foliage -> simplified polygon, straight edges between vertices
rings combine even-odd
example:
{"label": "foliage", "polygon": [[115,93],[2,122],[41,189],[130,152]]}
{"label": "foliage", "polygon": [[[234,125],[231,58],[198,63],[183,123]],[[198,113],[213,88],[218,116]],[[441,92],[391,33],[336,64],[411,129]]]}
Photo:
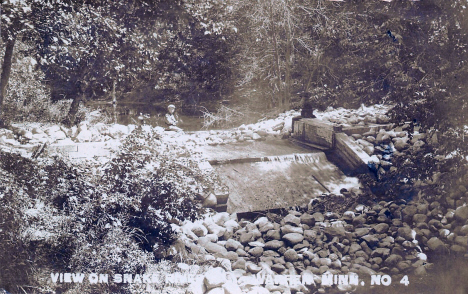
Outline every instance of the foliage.
{"label": "foliage", "polygon": [[0,237],[2,241],[0,259],[5,266],[1,274],[0,287],[16,293],[20,284],[49,288],[38,279],[53,272],[144,273],[155,259],[160,258],[176,237],[171,225],[188,219],[195,220],[202,211],[198,199],[206,186],[196,163],[188,151],[166,146],[159,139],[159,135],[148,130],[136,129],[124,143],[119,153],[104,166],[84,163],[72,165],[59,157],[35,161],[10,153],[0,152],[0,190],[2,209],[0,213],[1,226]]}

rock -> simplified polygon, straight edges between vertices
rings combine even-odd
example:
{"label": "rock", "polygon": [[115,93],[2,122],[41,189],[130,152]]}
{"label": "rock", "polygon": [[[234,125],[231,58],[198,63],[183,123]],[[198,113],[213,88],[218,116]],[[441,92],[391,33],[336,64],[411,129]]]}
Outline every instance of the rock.
{"label": "rock", "polygon": [[356,230],[355,228],[354,236],[355,234],[356,238],[360,238],[364,236],[369,234],[371,230],[371,228],[357,228]]}
{"label": "rock", "polygon": [[414,238],[413,237],[413,230],[411,228],[407,227],[400,227],[397,232],[397,236],[404,238],[406,240],[410,240],[411,242]]}
{"label": "rock", "polygon": [[238,248],[236,251],[237,254],[242,257],[246,257],[248,256],[247,252],[245,252],[242,248]]}
{"label": "rock", "polygon": [[206,227],[199,223],[194,223],[191,229],[192,232],[198,237],[202,237],[207,235],[208,231],[206,228]]}
{"label": "rock", "polygon": [[223,269],[229,272],[233,271],[232,270],[231,261],[229,259],[225,258],[216,258],[216,260],[220,265]]}
{"label": "rock", "polygon": [[264,251],[262,247],[255,247],[251,249],[247,252],[251,255],[255,257],[260,257],[263,253]]}
{"label": "rock", "polygon": [[258,226],[258,228],[262,227],[263,226],[268,223],[269,223],[269,221],[267,217],[261,217],[255,221],[254,224]]}
{"label": "rock", "polygon": [[389,225],[385,223],[381,223],[379,224],[374,227],[375,233],[380,234],[382,234],[387,232],[389,228]]}
{"label": "rock", "polygon": [[251,273],[256,274],[262,270],[263,269],[259,266],[251,262],[248,262],[246,265],[246,267],[247,271]]}
{"label": "rock", "polygon": [[235,294],[242,293],[242,291],[238,284],[232,281],[227,281],[223,286],[224,291],[223,294]]}
{"label": "rock", "polygon": [[206,238],[211,242],[215,243],[218,242],[218,235],[214,234],[208,234],[204,237]]}
{"label": "rock", "polygon": [[240,258],[235,262],[234,263],[233,265],[232,263],[232,268],[233,270],[238,269],[245,270],[246,268],[246,263],[244,259]]}
{"label": "rock", "polygon": [[294,245],[303,241],[304,237],[302,234],[296,233],[288,233],[290,234],[286,234],[283,236],[283,240],[285,240],[290,244]]}
{"label": "rock", "polygon": [[[51,135],[49,136],[55,140],[62,140],[67,138],[66,134],[62,131],[60,130],[50,134]],[[87,131],[85,139],[86,138],[90,137],[88,141],[91,141],[92,135],[93,134],[89,131]],[[86,142],[84,141],[79,141],[82,142]],[[89,135],[87,134],[88,132],[89,134]],[[78,135],[77,139],[79,137]],[[84,134],[83,136],[85,136]]]}
{"label": "rock", "polygon": [[214,223],[211,223],[206,226],[208,230],[209,233],[212,234],[219,236],[217,237],[222,237],[226,231],[226,228],[225,228]]}
{"label": "rock", "polygon": [[273,126],[272,129],[274,131],[278,131],[282,130],[285,124],[285,122],[283,121]]}
{"label": "rock", "polygon": [[356,287],[352,285],[346,284],[348,285],[343,284],[339,284],[338,286],[337,284],[337,290],[341,292],[344,292],[349,293],[354,292],[354,290]]}
{"label": "rock", "polygon": [[214,223],[220,226],[224,226],[224,223],[230,219],[229,213],[225,212],[219,212],[221,213],[216,213],[216,214],[212,216]]}
{"label": "rock", "polygon": [[354,219],[355,215],[356,214],[352,211],[347,211],[343,213],[342,219],[348,222],[350,222]]}
{"label": "rock", "polygon": [[466,222],[464,221],[468,220],[468,206],[461,206],[456,209],[455,212],[454,216],[456,220],[460,222]]}
{"label": "rock", "polygon": [[108,135],[113,138],[116,139],[120,138],[128,134],[129,132],[129,128],[126,126],[118,124],[112,124],[108,129]]}
{"label": "rock", "polygon": [[329,237],[331,238],[336,237],[342,238],[345,236],[346,232],[344,228],[345,227],[339,226],[337,227],[330,227],[324,228],[323,232]]}
{"label": "rock", "polygon": [[243,248],[242,244],[236,240],[230,239],[228,240],[227,240],[225,244],[225,248],[230,251],[235,251],[239,248]]}
{"label": "rock", "polygon": [[294,233],[303,234],[303,230],[302,227],[298,227],[289,225],[283,225],[285,226],[281,227],[281,232],[283,235],[291,233]]}
{"label": "rock", "polygon": [[224,256],[228,253],[227,252],[226,248],[218,244],[209,242],[202,245],[205,249],[208,252],[214,254],[218,253]]}
{"label": "rock", "polygon": [[289,249],[284,253],[284,257],[285,261],[290,262],[294,262],[298,260],[299,258],[298,254],[297,253],[294,249]]}
{"label": "rock", "polygon": [[455,244],[450,247],[450,249],[451,251],[458,254],[466,253],[466,247]]}
{"label": "rock", "polygon": [[307,213],[305,213],[301,215],[300,220],[302,224],[305,224],[311,227],[313,227],[315,224],[315,218],[311,215]]}
{"label": "rock", "polygon": [[389,267],[393,267],[399,262],[403,260],[403,258],[399,255],[395,254],[391,254],[388,258],[385,259],[384,264],[385,265]]}
{"label": "rock", "polygon": [[226,273],[225,270],[219,267],[214,268],[210,269],[205,273],[204,278],[204,283],[208,291],[209,290],[218,287],[222,286],[227,281],[226,277]]}
{"label": "rock", "polygon": [[317,222],[323,222],[325,218],[324,218],[323,214],[319,212],[314,212],[316,213],[312,214],[312,216],[315,220]]}
{"label": "rock", "polygon": [[231,228],[235,230],[239,228],[239,226],[238,222],[232,219],[231,219],[227,221],[223,224],[224,227],[228,229]]}
{"label": "rock", "polygon": [[251,232],[247,232],[249,233],[243,232],[245,233],[242,233],[239,239],[240,243],[243,244],[247,244],[252,241],[253,241],[253,233]]}
{"label": "rock", "polygon": [[186,290],[186,294],[202,294],[206,292],[206,287],[204,281],[204,276],[200,276],[197,276],[193,282],[188,286]]}
{"label": "rock", "polygon": [[269,230],[264,237],[266,241],[267,240],[280,240],[281,238],[280,230]]}
{"label": "rock", "polygon": [[228,251],[226,255],[226,258],[232,261],[237,261],[239,257],[237,253],[232,251]]}
{"label": "rock", "polygon": [[468,234],[468,225],[465,225],[461,227],[459,232],[458,234],[462,236],[467,236]]}
{"label": "rock", "polygon": [[277,264],[274,264],[271,268],[273,271],[279,274],[283,272],[285,269],[284,265],[276,263]]}
{"label": "rock", "polygon": [[315,241],[317,237],[317,232],[314,230],[305,230],[304,233],[304,237],[307,241],[314,242],[315,242]]}
{"label": "rock", "polygon": [[350,246],[349,250],[349,254],[352,254],[357,252],[363,249],[361,247],[360,245],[356,243],[352,243]]}
{"label": "rock", "polygon": [[372,252],[371,257],[380,257],[384,259],[390,256],[390,249],[386,248],[378,248]]}
{"label": "rock", "polygon": [[466,236],[457,236],[456,238],[455,236],[454,243],[458,245],[463,246],[466,248],[468,245],[468,237]]}
{"label": "rock", "polygon": [[265,224],[260,227],[259,230],[262,233],[264,233],[270,230],[272,230],[276,227],[272,224],[274,223],[269,222]]}
{"label": "rock", "polygon": [[436,237],[432,237],[432,238],[428,240],[427,245],[429,248],[431,250],[438,253],[442,253],[447,251],[447,249],[445,245],[440,239]]}
{"label": "rock", "polygon": [[352,270],[350,271],[355,272],[358,274],[367,275],[365,276],[375,275],[376,273],[375,271],[366,266],[365,266],[358,264],[354,264]]}
{"label": "rock", "polygon": [[265,249],[270,249],[275,250],[285,246],[284,242],[279,240],[272,240],[265,243]]}
{"label": "rock", "polygon": [[288,214],[282,221],[283,224],[287,224],[295,226],[299,226],[301,222],[300,218],[291,214]]}
{"label": "rock", "polygon": [[425,143],[426,142],[420,140],[416,141],[413,145],[412,148],[414,151],[418,151],[422,148],[421,147],[425,145]]}
{"label": "rock", "polygon": [[262,249],[265,245],[265,242],[264,244],[263,240],[259,239],[262,241],[257,241],[250,242],[249,241],[248,246],[253,247],[262,247]]}
{"label": "rock", "polygon": [[417,224],[418,223],[426,223],[427,219],[427,216],[424,214],[415,214],[413,217],[413,222]]}
{"label": "rock", "polygon": [[271,294],[270,291],[263,287],[259,286],[255,286],[248,292],[246,293],[249,294]]}
{"label": "rock", "polygon": [[401,152],[409,147],[408,138],[398,138],[400,139],[395,139],[394,143],[394,147],[396,150]]}

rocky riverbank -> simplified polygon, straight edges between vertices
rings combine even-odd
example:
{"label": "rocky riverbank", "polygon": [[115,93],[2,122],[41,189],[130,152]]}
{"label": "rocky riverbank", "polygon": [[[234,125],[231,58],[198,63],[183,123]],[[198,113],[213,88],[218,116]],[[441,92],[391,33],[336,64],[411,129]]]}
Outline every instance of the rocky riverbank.
{"label": "rocky riverbank", "polygon": [[[232,275],[237,278],[238,286],[244,293],[255,290],[255,293],[301,293],[328,292],[330,286],[322,284],[322,276],[329,274],[335,275],[356,273],[360,278],[367,278],[373,274],[389,274],[398,282],[405,274],[412,278],[423,276],[434,267],[428,256],[451,253],[466,256],[468,244],[468,206],[461,206],[454,209],[436,201],[429,203],[415,203],[402,200],[394,202],[381,201],[372,205],[355,204],[352,208],[342,213],[320,210],[320,203],[330,197],[350,197],[349,192],[343,191],[343,195],[325,195],[311,201],[308,207],[297,210],[291,210],[284,215],[270,213],[254,220],[240,219],[234,214],[220,213],[195,223],[187,222],[179,228],[183,236],[180,240],[198,259],[206,261],[217,261],[219,265],[217,272],[219,283],[210,283],[211,273],[207,273],[204,281],[196,281],[189,289],[189,293],[215,293],[222,288],[231,287],[226,276]],[[259,275],[288,275],[311,276],[315,282],[310,285],[299,285],[288,287],[284,285],[266,285],[255,278]],[[352,291],[355,285],[339,285],[332,288],[338,291]]]}
{"label": "rocky riverbank", "polygon": [[[21,123],[13,124],[12,130],[0,129],[0,146],[12,148],[29,147],[45,143],[62,145],[91,142],[110,142],[122,140],[132,132],[137,126],[133,124],[128,125],[95,123],[100,114],[98,110],[89,115],[88,120],[82,122],[78,125],[70,128],[60,125],[33,123]],[[246,141],[265,140],[275,138],[283,138],[289,136],[292,126],[291,119],[301,113],[292,110],[280,114],[274,118],[261,120],[254,124],[242,125],[237,128],[226,130],[199,131],[194,133],[174,132],[165,132],[163,127],[157,126],[153,127],[145,125],[156,133],[164,134],[164,138],[173,138],[172,141],[178,142],[183,146],[188,140],[200,145],[210,144],[208,145],[227,144]],[[388,107],[378,105],[354,110],[349,110],[341,108],[336,109],[330,108],[323,112],[316,112],[316,116],[321,119],[339,123],[345,126],[358,126],[376,123],[383,123],[388,122],[388,118],[384,114]]]}

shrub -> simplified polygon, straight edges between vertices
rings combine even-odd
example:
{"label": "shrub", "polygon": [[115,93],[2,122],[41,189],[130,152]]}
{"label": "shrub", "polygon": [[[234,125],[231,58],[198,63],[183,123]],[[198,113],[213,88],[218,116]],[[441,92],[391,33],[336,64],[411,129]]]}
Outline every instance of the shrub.
{"label": "shrub", "polygon": [[[116,157],[103,166],[86,163],[72,165],[58,157],[38,160],[30,160],[17,155],[0,151],[0,203],[3,208],[0,212],[1,229],[0,234],[0,262],[4,265],[0,274],[0,286],[14,293],[20,292],[19,285],[38,287],[38,292],[46,292],[53,288],[59,291],[81,291],[78,285],[73,286],[61,284],[51,285],[40,281],[52,272],[144,273],[155,260],[177,237],[170,223],[179,223],[187,219],[194,220],[203,211],[198,199],[207,183],[191,155],[189,151],[164,144],[150,127],[144,130],[138,128],[126,139]],[[98,292],[113,291],[110,286],[105,289],[93,289]],[[119,292],[129,290],[124,287],[119,287]]]}

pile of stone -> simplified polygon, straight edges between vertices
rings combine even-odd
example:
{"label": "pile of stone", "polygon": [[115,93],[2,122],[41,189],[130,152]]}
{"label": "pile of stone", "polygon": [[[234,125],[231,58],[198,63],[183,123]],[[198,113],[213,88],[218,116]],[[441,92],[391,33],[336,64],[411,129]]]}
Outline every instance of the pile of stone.
{"label": "pile of stone", "polygon": [[397,129],[387,130],[375,127],[362,134],[353,134],[351,136],[360,147],[371,157],[374,164],[373,168],[381,177],[388,171],[394,171],[396,168],[392,166],[392,157],[405,156],[411,153],[417,152],[423,149],[426,144],[437,144],[437,134],[433,133],[430,137],[426,134],[417,132],[410,138],[406,131],[397,131]]}
{"label": "pile of stone", "polygon": [[218,145],[242,142],[252,142],[261,140],[265,140],[277,138],[283,138],[288,137],[292,129],[292,118],[299,115],[300,113],[293,110],[278,114],[280,115],[274,119],[262,120],[254,124],[242,125],[235,129],[218,131],[213,130],[208,132],[204,135],[198,134],[203,137],[204,141],[200,144]]}
{"label": "pile of stone", "polygon": [[20,124],[14,125],[13,131],[4,129],[0,130],[0,143],[8,145],[17,146],[27,144],[33,145],[46,143],[51,144],[68,144],[88,142],[99,142],[108,141],[114,139],[120,139],[125,137],[132,132],[135,127],[134,125],[125,126],[117,124],[109,125],[101,123],[90,125],[86,122],[82,122],[78,126],[74,126],[70,128],[60,125],[56,125],[48,126],[36,124],[28,126]]}
{"label": "pile of stone", "polygon": [[390,118],[386,114],[390,107],[386,105],[374,105],[369,107],[362,106],[358,109],[349,109],[339,108],[335,109],[331,107],[327,108],[327,110],[323,112],[316,111],[315,114],[320,120],[336,123],[340,125],[347,126],[363,126],[375,124],[386,124],[390,122]]}
{"label": "pile of stone", "polygon": [[[445,254],[449,252],[462,255],[468,252],[468,206],[461,205],[455,209],[445,207],[438,202],[415,204],[402,200],[395,202],[382,201],[372,206],[356,205],[353,209],[340,214],[329,211],[314,211],[314,207],[327,196],[314,199],[307,212],[291,211],[284,217],[270,214],[269,217],[260,217],[254,221],[242,220],[238,221],[235,214],[220,213],[203,221],[185,224],[181,229],[187,237],[185,245],[204,259],[218,261],[226,271],[231,272],[238,278],[252,276],[264,272],[274,275],[314,275],[315,285],[299,289],[288,289],[293,292],[300,291],[306,293],[326,289],[321,284],[322,274],[347,274],[352,272],[366,277],[372,274],[388,274],[396,278],[409,274],[419,276],[425,275],[432,266],[427,260],[427,254]],[[273,293],[288,293],[285,289],[264,288]],[[250,289],[241,287],[244,292]],[[456,204],[462,204],[461,198]],[[262,287],[257,283],[254,287]],[[220,285],[215,288],[224,287]]]}

